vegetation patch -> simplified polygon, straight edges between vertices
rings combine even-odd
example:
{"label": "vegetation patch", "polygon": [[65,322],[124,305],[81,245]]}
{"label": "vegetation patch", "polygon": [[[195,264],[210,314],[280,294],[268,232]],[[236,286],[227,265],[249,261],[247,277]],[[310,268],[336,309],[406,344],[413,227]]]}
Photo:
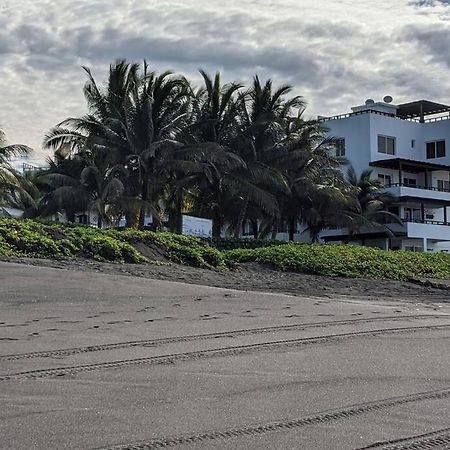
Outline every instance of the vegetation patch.
{"label": "vegetation patch", "polygon": [[128,243],[143,243],[150,247],[158,247],[163,249],[168,258],[172,261],[197,267],[212,269],[226,269],[225,259],[223,253],[217,249],[210,246],[200,238],[176,234],[168,232],[158,232],[140,231],[131,229],[127,229],[123,231],[110,231],[108,232]]}
{"label": "vegetation patch", "polygon": [[243,238],[237,238],[231,237],[227,238],[217,237],[212,238],[204,239],[204,242],[220,250],[225,251],[229,250],[238,249],[250,249],[273,246],[282,245],[288,244],[286,241],[281,241],[265,239]]}
{"label": "vegetation patch", "polygon": [[[407,280],[425,278],[435,278],[446,279],[450,278],[450,255],[442,253],[417,253],[397,251],[385,251],[366,247],[347,245],[298,244],[290,243],[268,245],[270,241],[255,241],[265,246],[254,248],[242,248],[226,251],[222,251],[209,245],[206,241],[199,238],[165,232],[158,233],[131,229],[119,230],[104,230],[78,225],[65,225],[27,219],[21,220],[2,218],[0,222],[0,257],[31,257],[55,259],[73,257],[83,257],[100,261],[117,262],[166,264],[170,261],[191,266],[222,271],[243,262],[256,262],[269,265],[274,269],[337,277]],[[230,239],[230,246],[236,245],[238,240]],[[222,239],[221,243],[226,249],[226,239]]]}
{"label": "vegetation patch", "polygon": [[143,262],[161,264],[161,261],[148,258],[143,253],[152,254],[144,251],[145,245],[165,256],[167,260],[183,264],[212,269],[222,269],[226,268],[224,256],[220,251],[207,245],[198,238],[167,233],[155,233],[128,229],[124,231],[112,230],[101,230],[85,226],[75,225],[68,225],[30,220],[21,220],[2,218],[0,222],[0,256],[32,257],[57,259],[76,256],[94,259],[99,261],[139,263]]}
{"label": "vegetation patch", "polygon": [[450,278],[450,255],[442,253],[418,253],[398,251],[386,251],[367,247],[346,245],[296,244],[291,243],[283,246],[276,246],[254,249],[241,249],[231,250],[225,253],[226,260],[232,262],[257,262],[269,265],[277,270],[292,271],[336,277],[356,277],[378,279],[408,280],[422,278]]}

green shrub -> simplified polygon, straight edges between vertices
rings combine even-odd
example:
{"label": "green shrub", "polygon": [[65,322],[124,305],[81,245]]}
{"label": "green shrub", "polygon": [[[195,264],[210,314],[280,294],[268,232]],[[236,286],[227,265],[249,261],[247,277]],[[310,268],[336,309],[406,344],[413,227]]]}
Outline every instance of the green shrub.
{"label": "green shrub", "polygon": [[450,278],[450,255],[442,253],[417,253],[397,251],[386,251],[365,247],[346,245],[332,245],[283,243],[257,240],[227,239],[216,240],[216,244],[237,245],[240,241],[249,247],[259,245],[255,248],[240,248],[223,252],[209,245],[207,241],[194,237],[164,232],[160,233],[127,229],[123,231],[113,230],[100,230],[86,226],[76,225],[68,225],[32,220],[20,220],[0,218],[0,256],[13,257],[61,258],[79,256],[103,261],[136,263],[143,262],[161,263],[148,259],[137,250],[135,245],[141,243],[162,253],[171,261],[203,268],[221,270],[239,263],[252,261],[267,264],[276,269],[331,276],[355,277],[404,280],[422,278]]}
{"label": "green shrub", "polygon": [[282,246],[261,248],[257,249],[237,249],[225,253],[225,261],[238,262],[248,262],[253,261],[267,264],[279,270],[292,271],[330,276],[357,277],[380,279],[389,279],[404,280],[422,278],[450,278],[450,255],[439,253],[417,253],[398,251],[387,251],[366,247],[346,245],[296,244],[291,244]]}
{"label": "green shrub", "polygon": [[159,233],[147,231],[140,231],[128,229],[123,231],[119,231],[111,230],[110,233],[119,238],[131,243],[141,242],[150,246],[154,246],[162,248],[170,260],[178,263],[190,265],[203,268],[224,270],[226,266],[223,254],[218,250],[211,247],[199,238],[190,236],[182,235],[166,232]]}
{"label": "green shrub", "polygon": [[202,240],[213,247],[223,251],[223,250],[242,249],[251,249],[263,247],[283,245],[288,243],[284,241],[271,240],[265,239],[242,238],[226,237],[212,237],[214,238],[202,239]]}
{"label": "green shrub", "polygon": [[223,255],[219,250],[212,248],[197,238],[169,233],[156,233],[144,231],[130,230],[121,231],[113,230],[101,230],[85,226],[72,224],[68,225],[34,220],[5,219],[0,219],[0,256],[20,256],[44,258],[60,258],[74,256],[80,256],[102,261],[138,263],[142,262],[163,263],[156,261],[151,261],[140,253],[133,245],[139,242],[161,249],[171,261],[211,269],[222,269],[226,268]]}

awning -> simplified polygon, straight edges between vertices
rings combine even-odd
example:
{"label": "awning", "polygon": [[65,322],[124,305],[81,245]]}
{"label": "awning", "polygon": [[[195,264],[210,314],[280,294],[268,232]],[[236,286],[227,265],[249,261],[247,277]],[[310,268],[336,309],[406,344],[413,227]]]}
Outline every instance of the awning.
{"label": "awning", "polygon": [[407,172],[414,173],[418,173],[426,171],[424,170],[433,171],[450,171],[450,165],[441,164],[422,161],[413,160],[402,158],[389,158],[370,162],[369,165],[373,167],[379,167],[397,170],[403,170]]}
{"label": "awning", "polygon": [[442,113],[450,111],[450,106],[443,104],[429,101],[425,100],[418,100],[420,101],[415,101],[398,105],[397,116],[404,119],[415,118],[419,117],[423,119],[424,116]]}

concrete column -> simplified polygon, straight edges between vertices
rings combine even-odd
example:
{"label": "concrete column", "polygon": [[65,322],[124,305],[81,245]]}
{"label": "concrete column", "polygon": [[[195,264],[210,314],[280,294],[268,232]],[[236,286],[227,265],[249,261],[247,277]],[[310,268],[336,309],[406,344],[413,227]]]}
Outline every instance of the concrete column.
{"label": "concrete column", "polygon": [[428,251],[427,242],[427,238],[423,238],[423,251],[426,252]]}
{"label": "concrete column", "polygon": [[386,238],[385,246],[385,250],[389,250],[389,243],[390,239],[388,238]]}

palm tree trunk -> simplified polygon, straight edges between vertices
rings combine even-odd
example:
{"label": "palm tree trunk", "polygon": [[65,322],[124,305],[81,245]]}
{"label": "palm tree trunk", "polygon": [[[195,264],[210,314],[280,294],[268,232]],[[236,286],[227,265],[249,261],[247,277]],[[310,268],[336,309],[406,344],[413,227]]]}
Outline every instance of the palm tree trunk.
{"label": "palm tree trunk", "polygon": [[249,201],[247,197],[244,203],[239,215],[235,230],[235,237],[238,238],[242,232],[242,228],[243,224],[246,214],[248,206]]}
{"label": "palm tree trunk", "polygon": [[215,215],[214,213],[212,228],[212,237],[220,238],[221,234],[222,224],[222,219],[220,215],[221,214],[216,213]]}
{"label": "palm tree trunk", "polygon": [[175,233],[182,234],[182,213],[183,197],[181,192],[176,197],[174,202],[175,204],[169,215],[170,230]]}
{"label": "palm tree trunk", "polygon": [[254,219],[251,221],[253,234],[254,239],[258,239],[258,221]]}
{"label": "palm tree trunk", "polygon": [[290,217],[292,218],[289,218],[288,226],[289,236],[289,241],[294,241],[294,237],[296,229],[296,221],[295,217]]}
{"label": "palm tree trunk", "polygon": [[139,229],[143,229],[144,228],[144,224],[146,212],[147,205],[146,204],[148,200],[148,190],[149,184],[148,179],[146,175],[145,174],[142,183],[141,200],[146,203],[142,205],[140,209],[139,220]]}

